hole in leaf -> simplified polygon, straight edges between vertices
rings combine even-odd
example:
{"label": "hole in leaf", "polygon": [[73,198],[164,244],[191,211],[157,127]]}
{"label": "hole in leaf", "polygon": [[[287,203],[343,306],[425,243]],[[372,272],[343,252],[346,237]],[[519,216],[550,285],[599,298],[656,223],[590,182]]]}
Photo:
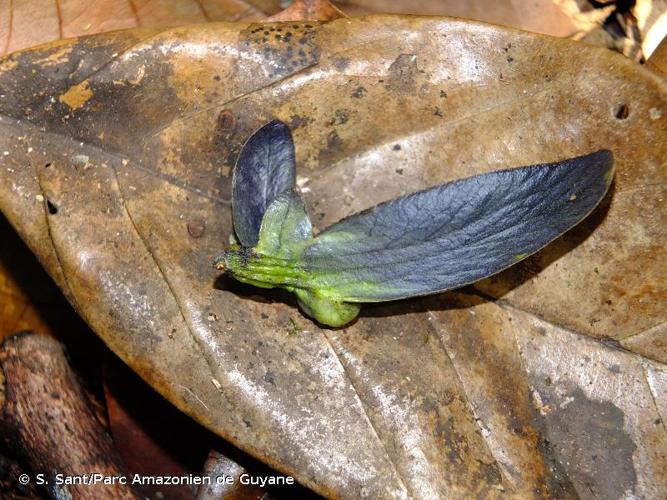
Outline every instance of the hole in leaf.
{"label": "hole in leaf", "polygon": [[614,117],[619,120],[625,120],[629,115],[629,108],[627,104],[624,103],[619,105],[614,109]]}
{"label": "hole in leaf", "polygon": [[52,202],[52,201],[47,199],[46,201],[47,207],[49,214],[54,215],[58,213],[58,209],[57,205]]}

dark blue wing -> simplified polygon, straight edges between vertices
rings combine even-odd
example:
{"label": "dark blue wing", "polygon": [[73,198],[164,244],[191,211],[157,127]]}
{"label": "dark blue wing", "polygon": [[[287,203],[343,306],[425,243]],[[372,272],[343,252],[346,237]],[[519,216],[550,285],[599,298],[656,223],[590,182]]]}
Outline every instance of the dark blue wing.
{"label": "dark blue wing", "polygon": [[232,203],[234,230],[241,244],[246,247],[251,247],[257,244],[263,216],[267,208],[276,197],[283,192],[295,186],[295,158],[293,141],[289,128],[282,122],[275,120],[268,123],[253,133],[243,146],[240,152],[233,172],[232,187]]}

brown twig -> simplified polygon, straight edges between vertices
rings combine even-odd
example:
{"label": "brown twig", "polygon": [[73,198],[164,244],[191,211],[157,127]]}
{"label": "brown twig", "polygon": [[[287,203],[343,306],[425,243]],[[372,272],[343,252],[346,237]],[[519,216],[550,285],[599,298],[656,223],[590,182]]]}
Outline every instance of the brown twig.
{"label": "brown twig", "polygon": [[[116,478],[125,477],[121,464],[110,438],[95,415],[86,396],[67,362],[62,346],[53,338],[32,333],[22,333],[5,339],[0,346],[0,431],[8,446],[23,457],[34,473],[31,481],[45,480],[44,486],[50,495],[57,498],[98,499],[138,498],[128,484],[81,484],[85,478]],[[67,478],[77,478],[78,484],[58,484]]]}

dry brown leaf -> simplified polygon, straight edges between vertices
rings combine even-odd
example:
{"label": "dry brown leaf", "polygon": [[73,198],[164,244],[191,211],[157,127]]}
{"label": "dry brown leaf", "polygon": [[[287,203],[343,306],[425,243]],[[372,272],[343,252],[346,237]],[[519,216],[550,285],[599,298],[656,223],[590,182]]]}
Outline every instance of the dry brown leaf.
{"label": "dry brown leaf", "polygon": [[344,0],[336,3],[347,15],[366,15],[370,13],[384,13],[452,16],[492,23],[539,33],[565,37],[573,34],[576,30],[570,18],[555,5],[554,0],[533,0],[529,2],[522,0],[468,0],[464,1],[456,0]]}
{"label": "dry brown leaf", "polygon": [[279,22],[305,20],[329,21],[346,16],[340,10],[327,0],[294,0],[288,8],[268,18],[269,21]]}
{"label": "dry brown leaf", "polygon": [[[222,436],[324,494],[349,497],[498,496],[502,491],[522,496],[655,497],[666,488],[665,371],[664,325],[664,170],[667,97],[664,79],[614,53],[577,43],[451,19],[381,16],[319,23],[213,25],[173,29],[162,33],[126,32],[65,41],[16,54],[0,62],[0,207],[81,313],[113,350],[173,403]],[[588,222],[554,243],[529,262],[477,286],[489,298],[455,293],[367,308],[357,323],[343,330],[321,330],[282,298],[220,280],[210,264],[230,234],[229,173],[240,145],[254,128],[275,116],[291,124],[295,137],[299,177],[314,221],[321,228],[347,214],[410,191],[483,171],[555,160],[603,148],[613,149],[618,169],[612,194]],[[636,353],[616,349],[618,342]]]}
{"label": "dry brown leaf", "polygon": [[20,1],[0,0],[0,56],[24,48],[59,39],[127,28],[141,27],[146,28],[174,26],[212,21],[258,21],[281,10],[279,0],[58,0],[26,0]]}
{"label": "dry brown leaf", "polygon": [[[280,7],[278,0],[173,0],[129,1],[105,0],[101,1],[61,0],[32,0],[22,2],[0,1],[0,56],[19,49],[62,38],[135,27],[164,27],[210,21],[260,20],[278,11]],[[48,333],[54,325],[65,326],[64,318],[70,313],[70,309],[61,304],[58,295],[44,278],[42,269],[36,268],[32,257],[22,258],[23,246],[3,219],[0,223],[0,236],[3,242],[0,255],[0,338],[24,329]]]}

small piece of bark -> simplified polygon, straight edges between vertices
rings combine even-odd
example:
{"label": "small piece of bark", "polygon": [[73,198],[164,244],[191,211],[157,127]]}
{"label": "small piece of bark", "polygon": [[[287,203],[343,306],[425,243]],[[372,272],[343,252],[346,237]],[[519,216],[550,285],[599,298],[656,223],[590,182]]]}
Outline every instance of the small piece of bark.
{"label": "small piece of bark", "polygon": [[57,484],[57,478],[69,478],[95,474],[99,477],[120,477],[125,475],[111,439],[102,426],[68,364],[62,346],[53,338],[33,333],[22,333],[5,339],[0,348],[0,428],[7,445],[23,458],[33,471],[32,482],[38,473],[49,483],[44,486],[50,495],[57,498],[97,499],[138,498],[129,486],[122,484]]}

